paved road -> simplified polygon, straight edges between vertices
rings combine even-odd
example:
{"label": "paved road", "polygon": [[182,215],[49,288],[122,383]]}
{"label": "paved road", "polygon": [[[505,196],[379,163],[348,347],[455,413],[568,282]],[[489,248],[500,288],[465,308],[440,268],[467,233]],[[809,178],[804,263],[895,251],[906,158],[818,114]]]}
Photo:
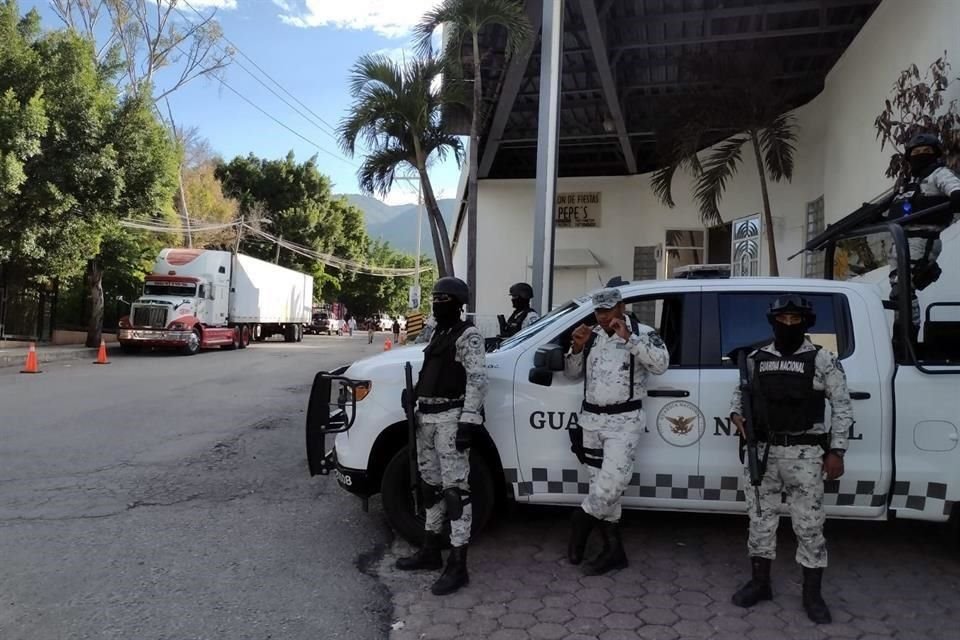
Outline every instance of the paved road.
{"label": "paved road", "polygon": [[302,344],[266,343],[243,351],[206,353],[190,358],[169,355],[115,356],[111,365],[100,367],[81,362],[50,364],[40,376],[20,376],[15,369],[0,370],[0,637],[4,640],[115,639],[383,638],[390,620],[389,593],[363,570],[388,541],[388,529],[378,508],[367,514],[329,478],[308,479],[304,460],[303,417],[311,375],[379,349],[364,338],[308,337]]}

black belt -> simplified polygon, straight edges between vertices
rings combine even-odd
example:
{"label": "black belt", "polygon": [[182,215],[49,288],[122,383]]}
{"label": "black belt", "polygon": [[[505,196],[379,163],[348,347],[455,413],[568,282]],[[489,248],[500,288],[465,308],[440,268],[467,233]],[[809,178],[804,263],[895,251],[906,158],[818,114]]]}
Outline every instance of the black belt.
{"label": "black belt", "polygon": [[800,434],[796,435],[784,433],[763,433],[757,432],[757,440],[761,442],[768,442],[772,445],[777,446],[811,445],[825,447],[829,444],[830,434]]}
{"label": "black belt", "polygon": [[597,405],[584,401],[582,404],[582,410],[586,412],[597,414],[618,414],[638,410],[642,408],[642,400],[634,400],[626,402],[610,405]]}
{"label": "black belt", "polygon": [[433,414],[442,413],[454,409],[462,408],[464,405],[464,400],[450,400],[452,401],[434,404],[430,404],[418,403],[418,409],[421,414]]}

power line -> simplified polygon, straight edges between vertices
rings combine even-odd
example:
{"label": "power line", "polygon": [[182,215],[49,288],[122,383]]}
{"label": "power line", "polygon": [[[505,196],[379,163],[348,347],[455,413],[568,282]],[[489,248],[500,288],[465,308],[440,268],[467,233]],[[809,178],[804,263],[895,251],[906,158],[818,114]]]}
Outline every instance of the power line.
{"label": "power line", "polygon": [[[330,131],[328,132],[293,106],[242,65],[237,64],[285,103],[316,127],[335,137],[336,128],[311,109],[282,85],[250,57],[235,43],[224,34],[220,34],[222,38],[261,73],[282,91],[308,112],[318,121],[327,127]],[[209,19],[186,0],[182,0],[184,4],[204,20]],[[178,13],[184,15],[178,8]],[[185,19],[190,20],[184,16]]]}

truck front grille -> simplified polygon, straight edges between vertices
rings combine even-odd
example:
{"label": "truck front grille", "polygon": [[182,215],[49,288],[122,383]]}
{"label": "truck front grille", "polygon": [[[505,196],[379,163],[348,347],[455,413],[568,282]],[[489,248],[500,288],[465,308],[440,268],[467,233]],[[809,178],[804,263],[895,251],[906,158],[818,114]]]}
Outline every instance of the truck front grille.
{"label": "truck front grille", "polygon": [[167,308],[159,306],[141,306],[134,309],[133,326],[140,327],[164,328],[166,325]]}

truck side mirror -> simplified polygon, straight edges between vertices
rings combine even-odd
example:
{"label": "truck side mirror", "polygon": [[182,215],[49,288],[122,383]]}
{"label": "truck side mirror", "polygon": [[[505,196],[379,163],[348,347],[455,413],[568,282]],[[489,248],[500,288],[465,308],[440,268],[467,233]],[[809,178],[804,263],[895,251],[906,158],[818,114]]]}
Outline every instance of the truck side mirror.
{"label": "truck side mirror", "polygon": [[538,348],[534,356],[534,367],[538,368],[542,368],[552,372],[564,371],[564,351],[562,346],[555,344],[550,344]]}
{"label": "truck side mirror", "polygon": [[539,367],[534,367],[530,369],[528,377],[529,382],[541,386],[552,386],[553,372],[547,368]]}

